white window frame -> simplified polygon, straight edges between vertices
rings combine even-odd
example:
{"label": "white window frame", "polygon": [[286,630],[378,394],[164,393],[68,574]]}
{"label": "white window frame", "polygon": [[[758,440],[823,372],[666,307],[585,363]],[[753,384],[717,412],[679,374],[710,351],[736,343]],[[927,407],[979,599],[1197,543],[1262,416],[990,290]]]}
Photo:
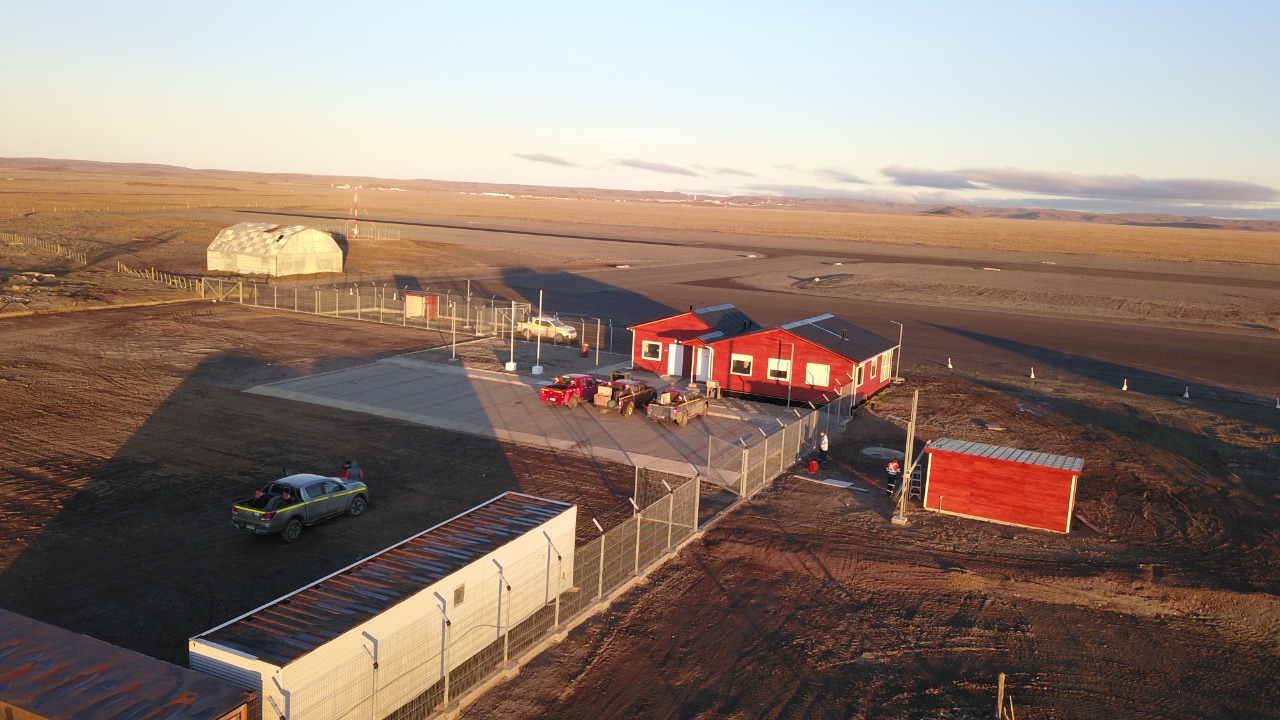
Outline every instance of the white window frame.
{"label": "white window frame", "polygon": [[769,379],[782,382],[789,382],[791,367],[791,361],[787,359],[769,358],[766,378]]}
{"label": "white window frame", "polygon": [[881,377],[887,379],[891,377],[892,373],[892,353],[886,353],[881,356]]}
{"label": "white window frame", "polygon": [[877,379],[877,370],[879,365],[878,360],[873,360],[867,363],[869,371],[868,379],[873,380]]}
{"label": "white window frame", "polygon": [[854,365],[855,373],[855,379],[854,386],[858,387],[863,384],[865,379],[864,374],[864,368],[861,363],[857,363]]}
{"label": "white window frame", "polygon": [[805,378],[805,383],[811,386],[825,388],[830,386],[830,364],[811,363],[806,363]]}
{"label": "white window frame", "polygon": [[[662,357],[662,343],[654,341],[644,340],[646,341],[642,341],[642,349],[641,356],[643,360],[661,361]],[[650,355],[648,351],[652,348],[656,348],[656,355]]]}
{"label": "white window frame", "polygon": [[[751,377],[754,364],[754,356],[748,355],[733,353],[730,357],[729,373],[732,375]],[[744,360],[747,366],[747,372],[740,372],[734,369],[736,365],[740,360]]]}

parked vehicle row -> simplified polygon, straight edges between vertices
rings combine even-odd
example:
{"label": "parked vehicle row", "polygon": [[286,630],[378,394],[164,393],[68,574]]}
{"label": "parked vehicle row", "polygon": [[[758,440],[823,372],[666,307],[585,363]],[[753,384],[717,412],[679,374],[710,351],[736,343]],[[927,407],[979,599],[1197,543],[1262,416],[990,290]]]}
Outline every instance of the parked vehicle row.
{"label": "parked vehicle row", "polygon": [[603,412],[616,412],[627,418],[638,411],[652,419],[671,421],[683,428],[693,418],[706,415],[709,409],[709,398],[700,394],[682,392],[674,387],[660,391],[647,383],[633,379],[627,373],[616,373],[607,382],[587,374],[573,373],[558,376],[550,383],[539,388],[539,398],[544,403],[575,408],[581,403],[590,403]]}

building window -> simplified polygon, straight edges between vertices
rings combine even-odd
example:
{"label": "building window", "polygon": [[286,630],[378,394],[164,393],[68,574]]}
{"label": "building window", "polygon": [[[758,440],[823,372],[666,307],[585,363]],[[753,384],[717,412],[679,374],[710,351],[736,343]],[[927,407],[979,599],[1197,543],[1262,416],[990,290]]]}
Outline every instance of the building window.
{"label": "building window", "polygon": [[881,377],[887,379],[891,377],[892,371],[892,353],[886,353],[882,355],[881,364]]}
{"label": "building window", "polygon": [[730,374],[735,375],[750,376],[752,372],[753,357],[748,355],[731,354],[731,359]]}
{"label": "building window", "polygon": [[648,360],[661,360],[662,345],[659,342],[647,341],[643,341],[642,346],[642,358]]}
{"label": "building window", "polygon": [[855,387],[861,386],[864,382],[864,368],[862,364],[857,364],[854,366],[855,370],[855,381],[854,383]]}
{"label": "building window", "polygon": [[830,384],[830,366],[825,364],[807,363],[805,383],[812,386],[821,387],[828,387]]}
{"label": "building window", "polygon": [[455,587],[454,594],[453,603],[455,607],[461,605],[465,598],[465,584]]}
{"label": "building window", "polygon": [[878,363],[874,360],[867,363],[867,365],[869,372],[869,378],[872,380],[876,379],[877,375],[877,367]]}
{"label": "building window", "polygon": [[768,361],[767,378],[780,381],[788,381],[790,372],[790,360],[775,359],[771,357]]}

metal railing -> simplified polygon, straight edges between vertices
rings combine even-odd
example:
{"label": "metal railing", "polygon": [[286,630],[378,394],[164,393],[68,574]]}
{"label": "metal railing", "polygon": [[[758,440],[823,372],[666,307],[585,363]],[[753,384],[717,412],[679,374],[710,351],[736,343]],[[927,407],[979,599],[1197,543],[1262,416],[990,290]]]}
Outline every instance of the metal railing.
{"label": "metal railing", "polygon": [[506,567],[481,567],[486,576],[476,584],[495,586],[497,601],[458,605],[381,637],[369,639],[368,645],[335,665],[322,677],[306,685],[281,688],[290,700],[289,720],[360,718],[411,720],[429,717],[478,687],[514,660],[526,660],[558,633],[600,611],[612,596],[623,591],[647,568],[671,554],[696,533],[700,498],[700,479],[636,467],[636,493],[652,501],[640,506],[632,518],[573,549],[571,585],[557,586],[549,598],[543,591],[566,573],[542,550]]}

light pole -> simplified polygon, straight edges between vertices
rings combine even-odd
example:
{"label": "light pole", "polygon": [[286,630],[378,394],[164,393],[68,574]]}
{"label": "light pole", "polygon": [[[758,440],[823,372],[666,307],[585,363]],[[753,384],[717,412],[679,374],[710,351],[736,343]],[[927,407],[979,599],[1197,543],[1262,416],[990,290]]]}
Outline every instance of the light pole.
{"label": "light pole", "polygon": [[895,367],[893,379],[897,380],[900,376],[900,356],[901,352],[904,326],[903,323],[890,320],[889,322],[899,326],[899,335],[898,346],[895,353]]}

